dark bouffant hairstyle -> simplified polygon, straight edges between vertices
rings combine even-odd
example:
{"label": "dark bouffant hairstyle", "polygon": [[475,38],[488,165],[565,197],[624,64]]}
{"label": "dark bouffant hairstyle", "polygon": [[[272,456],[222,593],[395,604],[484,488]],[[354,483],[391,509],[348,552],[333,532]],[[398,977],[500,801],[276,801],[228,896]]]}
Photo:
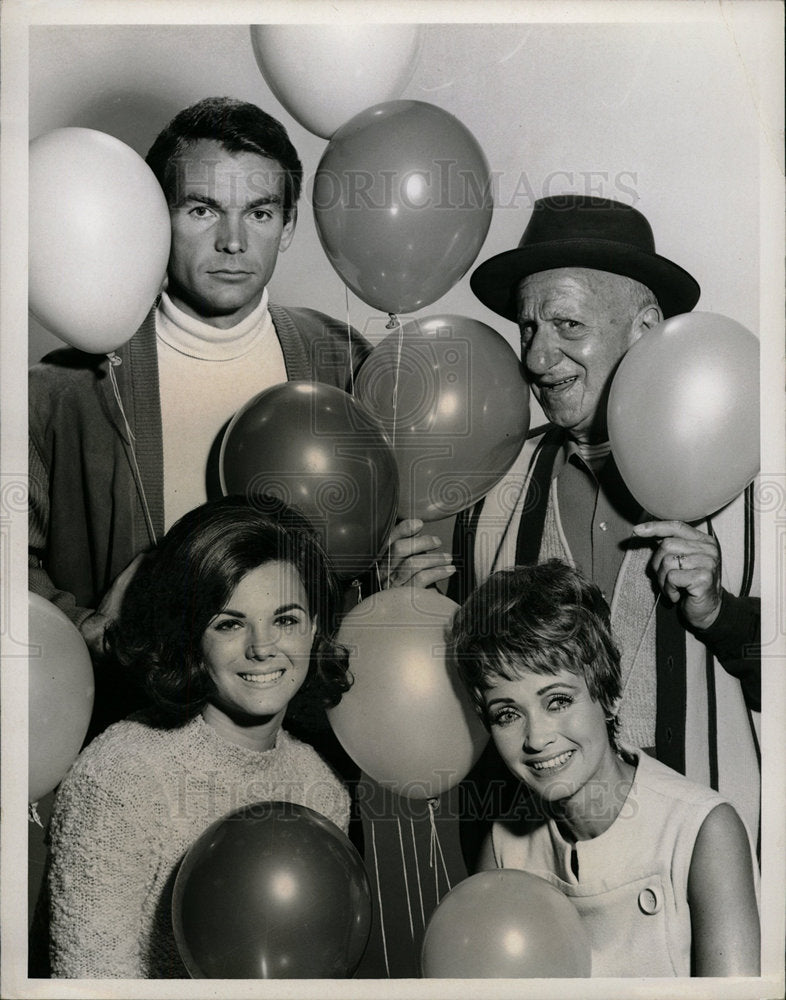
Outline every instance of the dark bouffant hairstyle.
{"label": "dark bouffant hairstyle", "polygon": [[237,584],[250,571],[269,561],[289,562],[297,569],[307,595],[310,615],[318,620],[308,677],[288,709],[304,718],[337,703],[351,684],[347,651],[334,641],[341,604],[341,593],[327,555],[306,518],[297,510],[272,497],[256,496],[252,501],[235,495],[198,506],[175,523],[140,567],[129,586],[117,621],[107,632],[107,648],[143,687],[164,725],[181,725],[201,710],[214,688],[201,656],[201,639],[209,623],[226,605]]}
{"label": "dark bouffant hairstyle", "polygon": [[546,675],[565,670],[584,677],[591,698],[600,703],[610,718],[607,724],[612,745],[617,748],[615,712],[621,693],[620,655],[611,635],[609,609],[598,588],[575,569],[558,560],[551,560],[538,565],[522,566],[494,573],[473,593],[454,618],[451,635],[451,647],[461,676],[481,716],[485,720],[483,694],[498,677],[514,681],[524,670]]}
{"label": "dark bouffant hairstyle", "polygon": [[169,202],[176,201],[175,180],[175,161],[199,140],[215,140],[231,153],[250,152],[277,161],[284,170],[284,221],[288,222],[300,196],[303,171],[301,161],[282,124],[255,105],[226,97],[215,97],[202,100],[178,113],[156,138],[145,159],[161,185]]}

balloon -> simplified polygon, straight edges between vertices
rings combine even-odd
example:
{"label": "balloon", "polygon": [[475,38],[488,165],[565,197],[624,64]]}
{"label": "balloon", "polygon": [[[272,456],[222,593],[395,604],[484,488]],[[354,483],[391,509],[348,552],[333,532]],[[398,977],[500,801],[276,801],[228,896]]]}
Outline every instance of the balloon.
{"label": "balloon", "polygon": [[325,151],[316,172],[312,200],[318,234],[327,256],[346,284],[367,304],[391,313],[415,311],[437,300],[461,278],[477,256],[489,228],[493,204],[489,168],[484,153],[469,130],[451,114],[431,104],[414,101],[392,101],[367,108],[337,130]]}
{"label": "balloon", "polygon": [[299,507],[313,524],[340,574],[348,576],[365,570],[381,552],[395,520],[398,475],[392,449],[381,427],[352,396],[330,385],[303,381],[292,381],[269,388],[250,400],[232,419],[223,438],[219,460],[222,491],[249,495],[266,493]]}
{"label": "balloon", "polygon": [[427,926],[421,954],[422,975],[426,978],[588,978],[591,973],[591,950],[589,940],[578,911],[568,898],[548,882],[527,872],[506,868],[480,872],[461,882],[446,895],[432,915]]}
{"label": "balloon", "polygon": [[213,823],[187,851],[175,880],[172,907],[173,930],[180,955],[192,978],[350,978],[360,962],[368,940],[371,917],[370,889],[363,864],[351,842],[336,825],[311,808],[290,802],[272,801],[246,806]]}
{"label": "balloon", "polygon": [[622,360],[612,381],[608,406],[608,427],[611,450],[623,479],[632,495],[656,519],[695,522],[717,511],[740,494],[759,469],[759,341],[747,328],[724,316],[702,312],[677,315],[656,326],[633,345]]}
{"label": "balloon", "polygon": [[328,713],[329,720],[344,749],[367,774],[397,794],[416,799],[434,798],[464,779],[489,739],[452,665],[445,661],[445,631],[458,605],[437,592],[419,588],[398,588],[377,593],[354,607],[345,617],[337,639],[349,649],[353,686]]}
{"label": "balloon", "polygon": [[276,98],[301,125],[321,138],[328,138],[348,119],[370,105],[398,97],[409,82],[416,67],[421,45],[420,25],[409,24],[355,24],[285,25],[264,24],[250,26],[252,46],[259,69]]}
{"label": "balloon", "polygon": [[431,521],[452,515],[474,503],[504,476],[518,455],[529,429],[529,389],[514,351],[495,330],[481,322],[461,316],[439,315],[411,322],[376,346],[361,367],[356,384],[357,398],[380,420],[392,441],[399,471],[399,515]]}
{"label": "balloon", "polygon": [[171,234],[167,201],[153,173],[137,152],[112,136],[91,129],[68,127],[49,132],[31,141],[29,167],[29,308],[41,323],[71,346],[92,353],[109,353],[125,343],[141,324],[158,294],[167,266]]}
{"label": "balloon", "polygon": [[78,630],[59,608],[39,595],[28,592],[28,625],[29,659],[28,689],[29,709],[28,791],[29,801],[35,802],[57,786],[79,753],[90,722],[95,692],[92,664],[86,644]]}

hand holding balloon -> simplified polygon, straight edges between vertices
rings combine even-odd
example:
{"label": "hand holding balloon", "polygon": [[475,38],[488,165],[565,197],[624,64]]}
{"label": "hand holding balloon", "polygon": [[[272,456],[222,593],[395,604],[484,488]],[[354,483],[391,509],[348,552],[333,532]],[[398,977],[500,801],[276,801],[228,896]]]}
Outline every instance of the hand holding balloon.
{"label": "hand holding balloon", "polygon": [[642,538],[652,538],[659,541],[650,562],[650,566],[661,590],[670,601],[677,603],[688,625],[694,628],[705,629],[713,624],[719,613],[722,595],[721,576],[721,551],[715,538],[687,524],[677,521],[651,521],[636,525],[633,529],[635,535]]}
{"label": "hand holding balloon", "polygon": [[441,540],[436,536],[421,534],[425,523],[417,518],[401,520],[392,530],[388,543],[388,556],[383,556],[378,565],[384,589],[409,585],[421,587],[428,587],[450,577],[455,571],[450,554],[441,550]]}

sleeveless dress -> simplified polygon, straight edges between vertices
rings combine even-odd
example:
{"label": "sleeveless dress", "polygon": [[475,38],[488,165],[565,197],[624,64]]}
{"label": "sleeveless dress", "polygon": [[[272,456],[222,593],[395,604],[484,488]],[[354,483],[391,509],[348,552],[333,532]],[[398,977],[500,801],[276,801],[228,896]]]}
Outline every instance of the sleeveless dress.
{"label": "sleeveless dress", "polygon": [[692,782],[640,751],[634,779],[620,814],[605,832],[589,841],[567,842],[552,819],[520,819],[495,823],[491,834],[496,867],[523,869],[546,880],[567,896],[579,911],[592,943],[592,977],[691,976],[691,924],[687,892],[690,864],[697,835],[707,815],[724,800],[718,793]]}

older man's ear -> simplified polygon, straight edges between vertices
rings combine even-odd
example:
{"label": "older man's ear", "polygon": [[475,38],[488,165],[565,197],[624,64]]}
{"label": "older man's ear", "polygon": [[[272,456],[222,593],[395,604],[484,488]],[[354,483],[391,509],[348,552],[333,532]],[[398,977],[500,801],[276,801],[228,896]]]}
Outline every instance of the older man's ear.
{"label": "older man's ear", "polygon": [[641,336],[649,331],[663,321],[663,314],[659,306],[654,304],[650,304],[641,309],[638,314],[634,317],[631,329],[631,335],[630,346],[638,340]]}

